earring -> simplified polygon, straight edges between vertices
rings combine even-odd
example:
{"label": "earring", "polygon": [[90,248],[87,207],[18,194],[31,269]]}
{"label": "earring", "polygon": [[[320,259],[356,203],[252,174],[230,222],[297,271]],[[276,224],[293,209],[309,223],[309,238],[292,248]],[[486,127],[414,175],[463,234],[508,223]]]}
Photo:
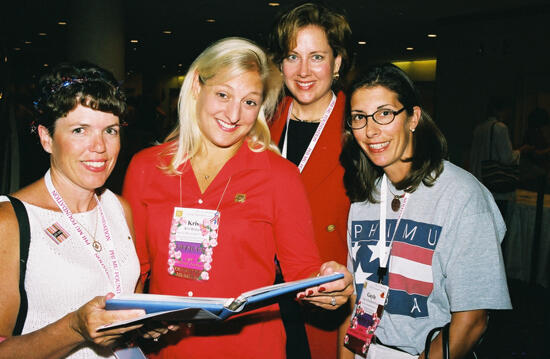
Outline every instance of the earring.
{"label": "earring", "polygon": [[340,75],[339,74],[338,72],[337,72],[333,74],[333,80],[336,81],[338,80]]}
{"label": "earring", "polygon": [[414,133],[415,132],[415,128],[411,128],[410,131]]}

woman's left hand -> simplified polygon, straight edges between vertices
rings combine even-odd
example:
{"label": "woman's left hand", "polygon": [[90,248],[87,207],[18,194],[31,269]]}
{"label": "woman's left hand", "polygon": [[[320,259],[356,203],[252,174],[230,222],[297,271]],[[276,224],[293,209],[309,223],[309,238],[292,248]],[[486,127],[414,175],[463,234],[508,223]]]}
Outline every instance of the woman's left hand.
{"label": "woman's left hand", "polygon": [[323,308],[326,309],[332,310],[336,309],[347,302],[349,298],[353,293],[353,278],[351,274],[344,265],[332,261],[321,264],[319,275],[327,275],[335,273],[340,273],[344,274],[344,278],[335,281],[322,284],[316,287],[309,288],[304,291],[297,294],[297,298]]}

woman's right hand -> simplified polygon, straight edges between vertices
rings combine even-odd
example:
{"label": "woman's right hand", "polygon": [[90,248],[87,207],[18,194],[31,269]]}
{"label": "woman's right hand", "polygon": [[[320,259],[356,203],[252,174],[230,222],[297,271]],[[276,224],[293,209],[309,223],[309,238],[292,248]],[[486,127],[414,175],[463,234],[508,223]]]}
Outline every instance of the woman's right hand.
{"label": "woman's right hand", "polygon": [[330,282],[322,284],[316,287],[309,288],[302,292],[297,293],[297,298],[328,310],[334,310],[347,303],[354,290],[353,285],[353,277],[352,275],[345,266],[334,261],[328,261],[330,262],[323,263],[319,272],[320,275],[327,275],[335,273],[340,273],[344,274],[344,278]]}
{"label": "woman's right hand", "polygon": [[96,330],[104,325],[110,324],[119,321],[128,320],[145,315],[145,311],[141,309],[107,311],[105,308],[106,301],[115,295],[111,292],[105,296],[100,296],[96,297],[71,314],[70,322],[70,326],[72,330],[81,336],[84,340],[89,341],[101,346],[110,346],[125,333],[139,328],[144,324],[140,324],[121,328],[117,328],[103,331]]}
{"label": "woman's right hand", "polygon": [[142,324],[102,331],[98,331],[99,327],[115,322],[135,318],[145,314],[144,310],[121,310],[111,311],[105,310],[106,300],[112,298],[114,294],[110,293],[106,296],[98,296],[91,300],[75,311],[69,313],[62,318],[40,329],[21,335],[14,336],[8,335],[0,344],[0,359],[16,358],[27,359],[47,359],[64,358],[85,342],[90,342],[102,346],[111,346],[125,333],[141,327]]}

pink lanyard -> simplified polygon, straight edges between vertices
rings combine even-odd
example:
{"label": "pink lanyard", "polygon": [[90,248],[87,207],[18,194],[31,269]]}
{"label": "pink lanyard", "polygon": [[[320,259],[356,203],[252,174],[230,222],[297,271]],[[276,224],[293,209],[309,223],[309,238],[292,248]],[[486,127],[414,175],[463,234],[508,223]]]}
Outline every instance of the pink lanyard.
{"label": "pink lanyard", "polygon": [[[335,105],[336,97],[333,92],[331,101],[324,114],[315,133],[314,134],[299,164],[298,168],[301,174],[310,157],[313,150],[314,149],[331,114]],[[292,102],[289,107],[284,141],[282,151],[282,156],[287,159],[288,126],[289,127],[290,118],[292,111]]]}
{"label": "pink lanyard", "polygon": [[51,178],[50,170],[48,170],[44,177],[46,186],[52,198],[74,229],[79,235],[85,245],[89,248],[89,252],[95,257],[99,265],[103,270],[108,280],[114,284],[115,295],[122,293],[122,287],[120,269],[119,263],[115,252],[113,243],[104,213],[100,202],[96,194],[94,194],[98,209],[101,219],[103,232],[106,240],[107,249],[113,270],[113,278],[112,279],[106,264],[96,251],[92,247],[91,243],[85,232],[73,216],[71,211],[59,193],[58,193],[53,184]]}

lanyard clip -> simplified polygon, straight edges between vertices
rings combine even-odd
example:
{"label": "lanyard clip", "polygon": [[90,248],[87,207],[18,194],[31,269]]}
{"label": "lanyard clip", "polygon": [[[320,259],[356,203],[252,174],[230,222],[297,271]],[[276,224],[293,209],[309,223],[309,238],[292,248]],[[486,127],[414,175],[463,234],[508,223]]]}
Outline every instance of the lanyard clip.
{"label": "lanyard clip", "polygon": [[378,283],[383,283],[384,278],[387,273],[387,268],[385,267],[379,267],[377,271],[378,279],[379,277]]}

